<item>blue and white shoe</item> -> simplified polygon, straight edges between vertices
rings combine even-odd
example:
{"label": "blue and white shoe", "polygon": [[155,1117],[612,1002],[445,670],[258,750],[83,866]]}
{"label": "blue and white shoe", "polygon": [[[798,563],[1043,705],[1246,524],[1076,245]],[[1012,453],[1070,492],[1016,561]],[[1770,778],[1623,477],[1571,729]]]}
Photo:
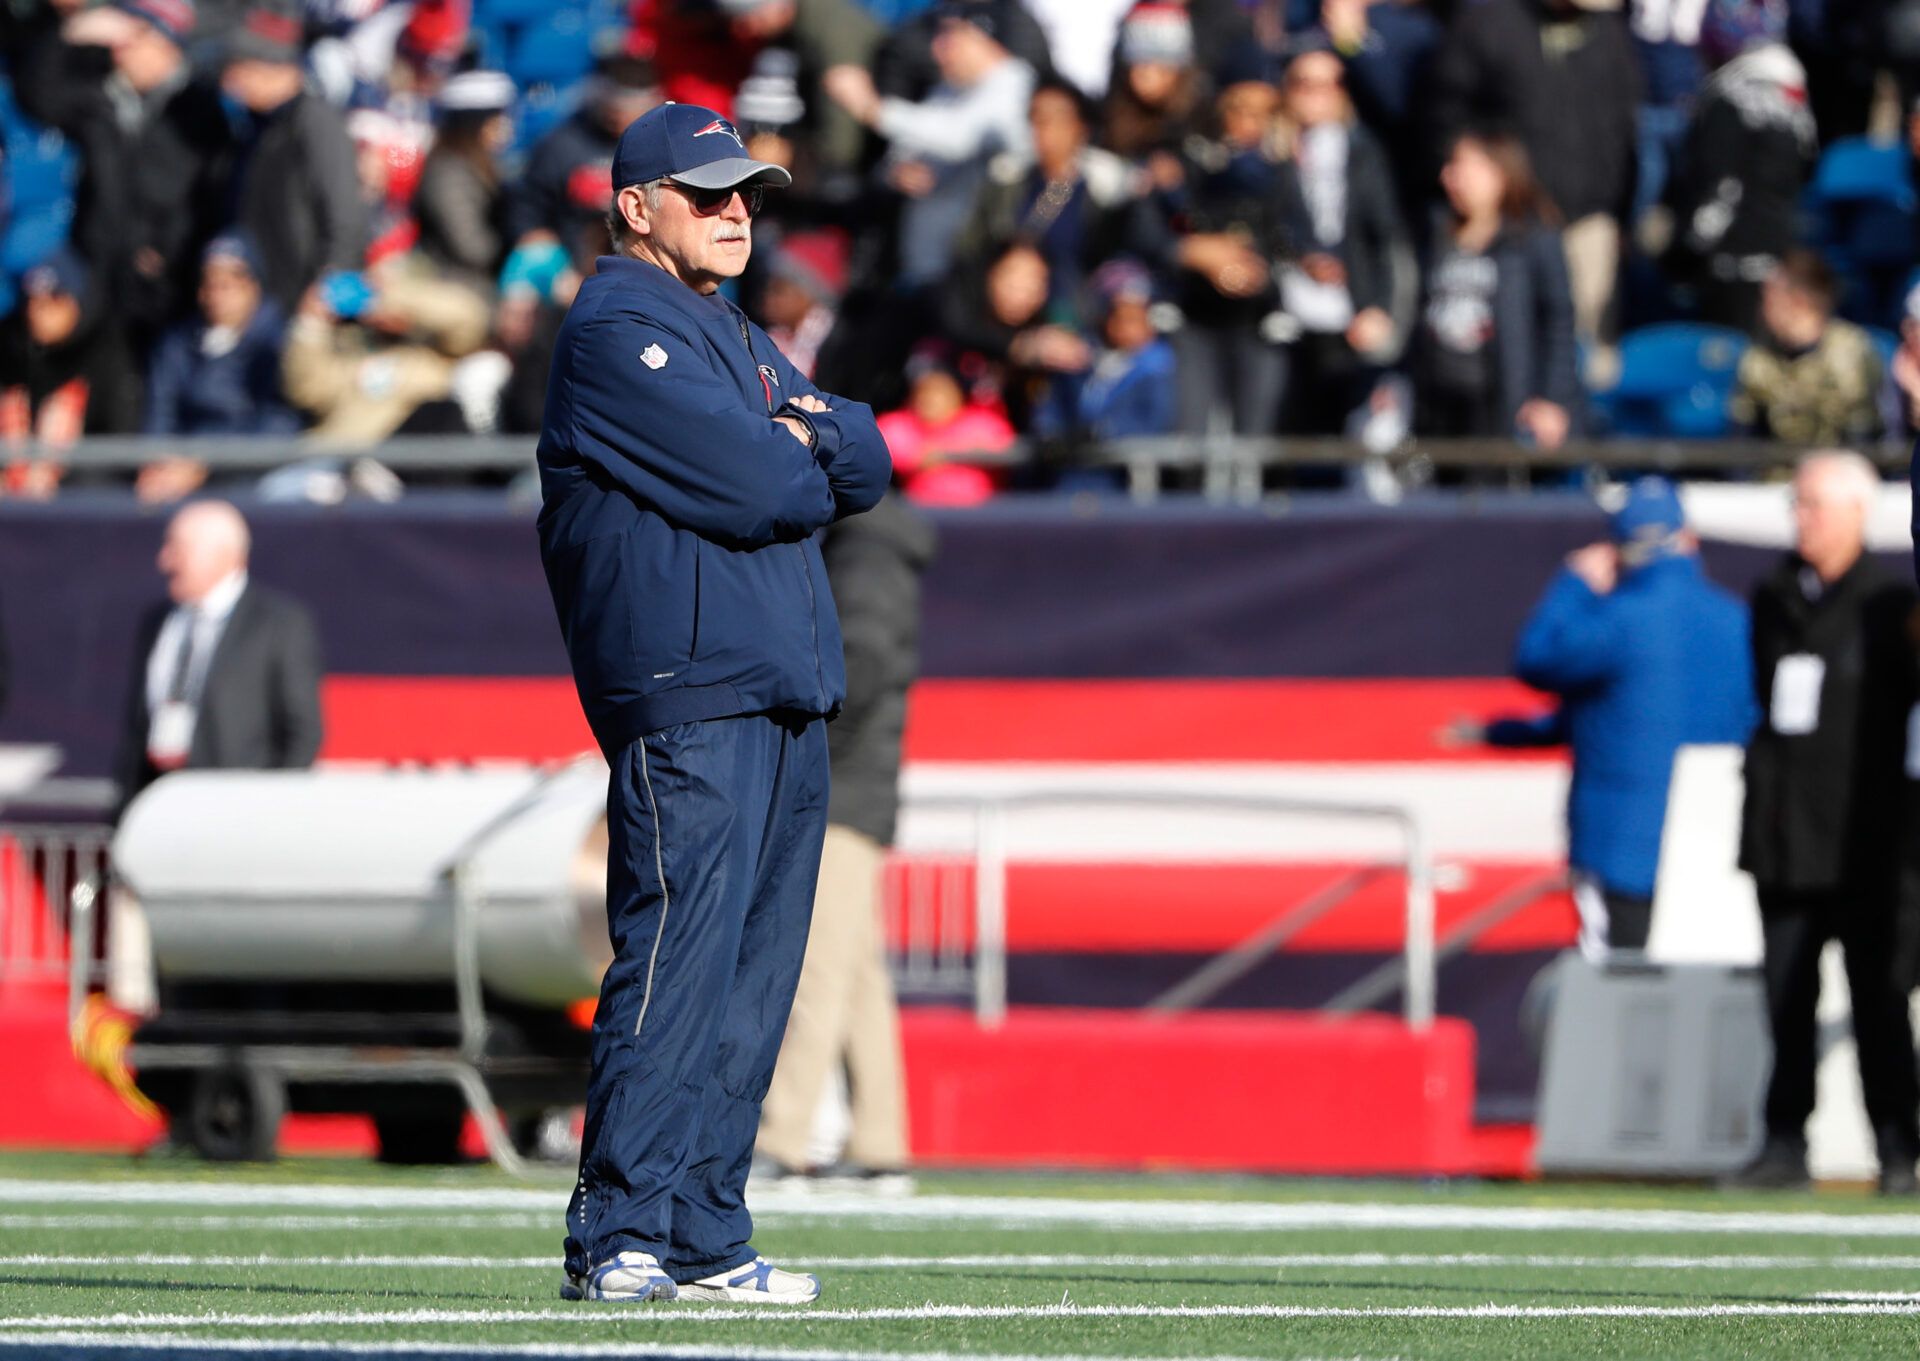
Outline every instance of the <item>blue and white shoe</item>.
{"label": "blue and white shoe", "polygon": [[584,1276],[569,1274],[561,1289],[561,1299],[570,1301],[593,1300],[624,1302],[671,1301],[679,1296],[680,1290],[651,1254],[636,1250],[626,1250],[595,1266]]}
{"label": "blue and white shoe", "polygon": [[816,1276],[791,1272],[776,1267],[757,1256],[752,1261],[705,1278],[679,1285],[679,1299],[688,1300],[751,1304],[793,1305],[813,1303],[820,1295],[820,1282]]}

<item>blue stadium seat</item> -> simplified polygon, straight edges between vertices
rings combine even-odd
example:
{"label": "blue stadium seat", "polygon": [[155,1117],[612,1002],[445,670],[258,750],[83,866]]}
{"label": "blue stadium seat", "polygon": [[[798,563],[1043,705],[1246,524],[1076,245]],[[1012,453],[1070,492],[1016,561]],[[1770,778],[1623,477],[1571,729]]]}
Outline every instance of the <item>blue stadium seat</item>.
{"label": "blue stadium seat", "polygon": [[507,25],[497,22],[481,22],[476,20],[470,31],[477,63],[480,67],[497,70],[504,69],[511,46],[510,31]]}
{"label": "blue stadium seat", "polygon": [[522,90],[541,84],[563,87],[574,83],[586,75],[593,65],[592,45],[584,14],[577,10],[561,10],[522,31],[514,41],[505,68]]}
{"label": "blue stadium seat", "polygon": [[1876,200],[1847,205],[1836,211],[1831,247],[1852,270],[1906,272],[1914,262],[1916,222],[1913,211],[1888,202]]}
{"label": "blue stadium seat", "polygon": [[514,135],[509,155],[523,158],[554,127],[571,115],[577,104],[577,100],[543,85],[525,94],[516,103],[514,114]]}
{"label": "blue stadium seat", "polygon": [[0,81],[0,139],[4,144],[9,199],[16,213],[71,200],[79,179],[79,157],[62,133],[29,120],[14,102],[9,85]]}
{"label": "blue stadium seat", "polygon": [[554,11],[552,0],[475,0],[473,7],[473,22],[475,26],[492,28],[504,25],[520,25],[538,22]]}
{"label": "blue stadium seat", "polygon": [[1911,212],[1915,205],[1915,191],[1909,175],[1909,153],[1904,143],[1855,137],[1837,140],[1822,154],[1808,189],[1817,204],[1844,202],[1881,202]]}
{"label": "blue stadium seat", "polygon": [[1734,329],[1691,323],[1671,323],[1642,328],[1623,337],[1619,346],[1620,376],[1612,388],[1594,394],[1593,406],[1607,434],[1641,438],[1715,438],[1728,433],[1727,403],[1748,339]]}
{"label": "blue stadium seat", "polygon": [[623,45],[629,27],[631,6],[628,0],[586,0],[586,12],[589,29],[598,36],[607,30],[614,30]]}
{"label": "blue stadium seat", "polygon": [[68,239],[72,216],[72,204],[41,206],[24,213],[16,212],[7,224],[4,235],[0,235],[0,273],[16,278],[49,256]]}
{"label": "blue stadium seat", "polygon": [[1832,264],[1842,280],[1841,314],[1864,324],[1885,324],[1897,316],[1900,283],[1915,262],[1920,205],[1910,171],[1908,150],[1903,142],[1848,138],[1834,142],[1821,158],[1803,199],[1810,241]]}
{"label": "blue stadium seat", "polygon": [[72,199],[77,181],[77,160],[70,154],[64,154],[64,139],[59,139],[60,152],[50,156],[44,154],[15,154],[12,142],[8,147],[8,195],[16,212],[50,206]]}
{"label": "blue stadium seat", "polygon": [[936,0],[861,0],[862,6],[891,27],[931,7]]}
{"label": "blue stadium seat", "polygon": [[13,102],[10,85],[0,79],[0,142],[4,147],[9,213],[0,234],[0,283],[4,283],[5,311],[11,308],[15,281],[22,272],[44,259],[67,240],[74,210],[74,193],[79,173],[78,155],[63,134],[30,121]]}

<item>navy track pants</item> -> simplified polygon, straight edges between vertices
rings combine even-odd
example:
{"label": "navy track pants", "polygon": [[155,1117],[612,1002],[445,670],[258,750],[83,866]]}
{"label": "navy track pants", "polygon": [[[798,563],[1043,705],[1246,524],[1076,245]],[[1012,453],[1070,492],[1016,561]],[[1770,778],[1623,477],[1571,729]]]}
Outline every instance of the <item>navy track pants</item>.
{"label": "navy track pants", "polygon": [[825,720],[754,714],[674,726],[637,740],[613,759],[609,793],[608,916],[614,953],[597,1006],[579,1178],[567,1212],[566,1267],[577,1274],[625,1249],[650,1251],[676,1281],[691,1281],[753,1258],[744,1192],[763,1098],[768,1090],[804,956],[826,819],[829,780]]}

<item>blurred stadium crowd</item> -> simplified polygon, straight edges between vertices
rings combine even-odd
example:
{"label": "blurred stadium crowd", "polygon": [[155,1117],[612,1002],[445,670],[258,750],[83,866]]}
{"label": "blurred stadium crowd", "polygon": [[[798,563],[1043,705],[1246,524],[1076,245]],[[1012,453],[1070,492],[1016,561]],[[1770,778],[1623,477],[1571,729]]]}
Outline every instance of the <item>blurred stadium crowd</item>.
{"label": "blurred stadium crowd", "polygon": [[[579,280],[605,248],[611,150],[625,124],[663,98],[707,105],[735,121],[754,155],[792,168],[794,189],[768,195],[740,300],[821,385],[873,404],[911,496],[967,505],[1009,487],[1114,485],[1075,454],[1094,442],[1167,434],[1336,435],[1378,452],[1415,437],[1517,438],[1544,455],[1584,437],[1750,435],[1806,445],[1906,439],[1920,419],[1920,292],[1910,292],[1918,216],[1904,114],[1920,87],[1920,0],[1600,0],[354,0],[16,0],[3,12],[5,198],[0,214],[0,419],[8,493],[45,496],[72,480],[59,453],[85,435],[272,436],[363,448],[397,434],[526,434],[538,429],[551,338]],[[175,500],[207,482],[207,465],[157,448],[136,482],[145,499]]]}

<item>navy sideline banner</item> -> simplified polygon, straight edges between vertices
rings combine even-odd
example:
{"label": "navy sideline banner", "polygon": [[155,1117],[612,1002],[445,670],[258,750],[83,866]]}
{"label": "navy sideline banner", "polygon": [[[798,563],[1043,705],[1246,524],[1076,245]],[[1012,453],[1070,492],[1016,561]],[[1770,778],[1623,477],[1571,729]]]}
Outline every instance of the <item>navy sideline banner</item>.
{"label": "navy sideline banner", "polygon": [[[1514,633],[1563,554],[1602,533],[1602,519],[1582,497],[1461,499],[1390,510],[1343,502],[1284,511],[1054,500],[940,514],[941,550],[927,581],[924,672],[942,678],[1406,678],[1504,675]],[[565,659],[537,558],[530,510],[490,497],[451,494],[336,508],[245,505],[254,527],[256,577],[300,597],[316,612],[330,673],[377,676],[533,676],[565,674]],[[68,750],[67,775],[105,773],[132,671],[131,638],[139,612],[162,595],[154,563],[167,516],[120,501],[80,496],[46,505],[0,503],[0,619],[12,656],[13,694],[0,721],[0,741],[56,741]],[[1713,548],[1708,564],[1720,580],[1740,592],[1775,557],[1769,549]]]}

